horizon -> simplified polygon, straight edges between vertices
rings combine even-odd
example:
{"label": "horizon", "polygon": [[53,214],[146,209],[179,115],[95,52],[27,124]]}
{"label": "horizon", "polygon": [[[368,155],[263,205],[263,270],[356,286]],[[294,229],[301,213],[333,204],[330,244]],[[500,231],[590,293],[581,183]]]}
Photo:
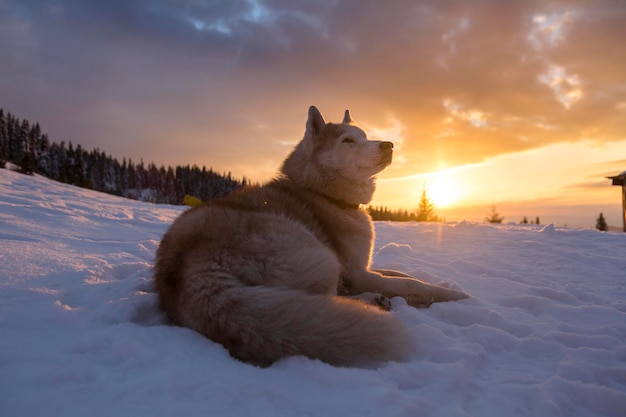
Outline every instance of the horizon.
{"label": "horizon", "polygon": [[[599,205],[581,205],[571,206],[570,210],[577,214],[562,215],[562,207],[555,207],[550,199],[535,201],[504,201],[500,207],[506,211],[508,217],[503,217],[503,223],[522,223],[522,219],[527,219],[531,224],[537,219],[541,220],[540,225],[551,224],[563,227],[586,228],[592,228],[589,213],[595,212],[602,213],[607,218],[621,218],[622,214],[621,209],[614,206],[612,211],[604,211],[606,207]],[[459,222],[463,221],[480,222],[485,222],[488,214],[485,204],[466,205],[460,204],[463,195],[454,184],[451,173],[442,178],[439,173],[422,176],[411,176],[406,178],[394,179],[390,181],[420,181],[423,185],[422,190],[427,192],[427,199],[433,206],[435,213],[442,222]],[[386,208],[395,211],[399,210],[417,213],[417,204],[408,207],[401,205],[408,199],[404,196],[399,200],[403,202],[396,207],[388,205],[388,201],[375,198],[366,206]],[[437,192],[437,188],[427,188],[425,184],[442,184],[444,193],[437,195],[429,194],[433,189]],[[7,111],[6,116],[13,116],[16,126],[26,121],[32,126],[39,123],[20,118]],[[608,221],[609,231],[622,231],[622,227],[615,226]],[[153,161],[145,163],[141,157],[140,161],[147,167],[151,165],[164,166]],[[20,167],[13,162],[4,168],[12,170]],[[500,216],[502,215],[492,202],[490,208],[497,211]],[[445,194],[445,190],[453,190],[453,194]],[[111,154],[112,159],[119,161],[117,156]],[[95,149],[83,149],[88,153]],[[75,147],[83,147],[78,142]],[[454,169],[458,173],[464,169]],[[531,212],[541,214],[527,215]],[[51,143],[58,143],[52,138]],[[98,150],[107,154],[106,150]],[[41,135],[48,136],[43,131]],[[254,179],[245,179],[250,180],[254,183]],[[221,174],[225,178],[226,173]],[[519,221],[513,220],[519,217]],[[0,111],[5,111],[1,107]],[[207,169],[212,170],[212,166]]]}
{"label": "horizon", "polygon": [[252,0],[226,2],[200,1],[189,4],[143,0],[130,2],[7,0],[0,5],[0,107],[22,119],[39,122],[52,141],[78,143],[86,149],[100,148],[117,158],[143,159],[168,166],[195,164],[260,182],[272,179],[289,151],[303,136],[308,105],[317,105],[328,122],[339,122],[346,107],[370,138],[394,141],[394,163],[378,176],[377,191],[371,204],[410,210],[416,207],[424,187],[445,220],[481,220],[494,204],[507,223],[536,218],[561,226],[592,227],[601,211],[612,228],[622,227],[621,190],[605,177],[626,171],[626,57],[622,52],[625,36],[626,3],[617,0],[585,1],[472,2],[400,1],[382,6],[355,1],[310,3]]}

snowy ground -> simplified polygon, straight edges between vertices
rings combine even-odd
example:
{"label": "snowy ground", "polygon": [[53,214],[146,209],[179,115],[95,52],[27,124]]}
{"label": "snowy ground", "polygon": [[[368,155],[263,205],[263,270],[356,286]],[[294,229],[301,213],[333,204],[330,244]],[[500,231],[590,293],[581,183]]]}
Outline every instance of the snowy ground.
{"label": "snowy ground", "polygon": [[189,330],[166,325],[156,307],[149,271],[161,235],[183,208],[134,202],[0,169],[0,416],[268,416],[625,416],[626,408],[626,234],[534,226],[469,224],[378,224],[374,266],[401,270],[434,282],[446,281],[463,289],[473,297],[462,302],[438,304],[428,309],[413,309],[396,298],[392,312],[407,322],[419,346],[412,363],[390,363],[374,370],[337,368],[301,357],[287,359],[263,370],[231,359],[222,347]]}

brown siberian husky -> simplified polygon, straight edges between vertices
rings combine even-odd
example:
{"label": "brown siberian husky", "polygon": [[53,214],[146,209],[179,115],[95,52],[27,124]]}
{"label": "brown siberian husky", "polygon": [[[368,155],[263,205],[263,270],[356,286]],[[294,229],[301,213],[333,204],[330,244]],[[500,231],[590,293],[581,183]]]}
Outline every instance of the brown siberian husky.
{"label": "brown siberian husky", "polygon": [[391,163],[393,143],[368,140],[364,131],[354,124],[347,109],[342,124],[326,123],[318,109],[312,105],[309,110],[304,137],[284,162],[278,177],[261,187],[251,187],[186,211],[172,225],[163,238],[157,253],[154,277],[160,305],[174,323],[194,329],[228,349],[232,356],[259,366],[267,366],[284,357],[302,355],[336,365],[349,366],[371,366],[383,361],[400,361],[409,359],[413,348],[410,336],[402,321],[386,311],[390,308],[389,297],[404,297],[411,306],[424,307],[434,302],[459,300],[467,297],[464,293],[426,283],[394,271],[374,271],[369,269],[374,235],[371,219],[358,205],[370,202],[375,188],[374,176]]}

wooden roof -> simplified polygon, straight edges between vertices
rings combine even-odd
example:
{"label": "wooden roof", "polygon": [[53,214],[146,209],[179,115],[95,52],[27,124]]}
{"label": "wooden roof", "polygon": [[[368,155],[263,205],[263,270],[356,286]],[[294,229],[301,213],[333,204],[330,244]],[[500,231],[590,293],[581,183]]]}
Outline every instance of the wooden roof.
{"label": "wooden roof", "polygon": [[610,176],[606,178],[613,180],[612,181],[612,185],[614,185],[623,186],[625,181],[626,181],[626,171],[625,171],[620,174],[615,176]]}

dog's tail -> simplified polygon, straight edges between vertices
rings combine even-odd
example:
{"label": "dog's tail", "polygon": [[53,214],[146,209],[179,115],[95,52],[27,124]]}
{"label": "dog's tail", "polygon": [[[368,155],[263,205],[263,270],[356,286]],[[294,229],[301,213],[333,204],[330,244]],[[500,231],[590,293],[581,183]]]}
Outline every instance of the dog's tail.
{"label": "dog's tail", "polygon": [[403,323],[391,314],[359,301],[336,296],[312,294],[296,290],[256,286],[235,286],[221,289],[207,298],[200,292],[185,294],[186,305],[180,308],[177,315],[181,325],[191,328],[224,345],[235,358],[261,366],[267,366],[279,359],[290,356],[302,355],[340,366],[357,366],[368,367],[384,361],[403,361],[408,359],[413,349],[409,334]]}

